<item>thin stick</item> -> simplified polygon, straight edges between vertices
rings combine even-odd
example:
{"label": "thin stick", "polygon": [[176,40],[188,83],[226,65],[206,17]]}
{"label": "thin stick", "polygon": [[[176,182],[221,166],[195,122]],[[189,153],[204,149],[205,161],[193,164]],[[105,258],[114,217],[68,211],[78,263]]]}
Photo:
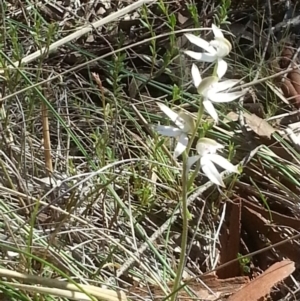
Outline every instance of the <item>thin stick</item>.
{"label": "thin stick", "polygon": [[43,136],[44,152],[45,158],[46,172],[47,176],[51,176],[51,175],[53,172],[53,168],[51,154],[51,144],[49,128],[48,111],[46,104],[43,101],[41,105],[42,116]]}
{"label": "thin stick", "polygon": [[[105,300],[112,301],[118,300],[120,301],[127,300],[125,293],[121,291],[114,291],[110,289],[106,289],[98,287],[92,285],[88,285],[80,284],[77,286],[72,283],[47,278],[14,271],[6,269],[0,269],[0,276],[10,279],[17,279],[22,280],[25,282],[47,286],[42,288],[44,289],[39,292],[41,292],[54,294],[56,292],[49,288],[54,288],[58,291],[59,290],[61,294],[55,294],[59,296],[63,293],[63,289],[65,291],[64,295],[67,295],[69,290],[69,295],[72,295],[71,292],[81,292],[83,290],[101,300]],[[21,284],[7,283],[16,287],[25,288],[30,291],[34,291],[34,287],[27,286],[25,287],[21,287]]]}

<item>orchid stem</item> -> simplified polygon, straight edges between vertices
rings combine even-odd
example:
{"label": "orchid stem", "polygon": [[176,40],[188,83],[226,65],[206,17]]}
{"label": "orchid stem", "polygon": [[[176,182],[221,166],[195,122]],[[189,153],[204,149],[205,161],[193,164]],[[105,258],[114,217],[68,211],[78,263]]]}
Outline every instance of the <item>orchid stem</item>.
{"label": "orchid stem", "polygon": [[203,102],[202,104],[203,99],[200,99],[199,104],[200,102],[197,118],[195,128],[189,140],[188,147],[187,145],[186,153],[189,153],[191,147],[198,131],[199,126],[200,127],[202,119],[203,111],[204,111]]}
{"label": "orchid stem", "polygon": [[198,160],[196,164],[195,170],[193,172],[188,181],[188,191],[189,191],[193,184],[195,179],[198,174],[200,170],[200,160]]}
{"label": "orchid stem", "polygon": [[218,63],[216,63],[214,67],[213,74],[213,76],[217,76],[218,77],[217,71],[218,67]]}
{"label": "orchid stem", "polygon": [[[184,270],[186,259],[186,253],[188,237],[188,229],[189,217],[190,215],[188,209],[187,197],[189,188],[190,188],[191,182],[188,177],[188,172],[189,172],[187,164],[188,160],[188,154],[198,131],[198,129],[201,124],[204,107],[201,99],[195,128],[190,139],[186,150],[183,154],[182,182],[182,227],[181,246],[181,250],[178,268],[177,271],[172,292],[171,301],[175,301],[177,297],[178,293],[177,291],[181,284],[182,275]],[[199,171],[200,165],[197,163],[198,169],[196,166],[197,174]],[[196,175],[192,175],[192,178],[196,176]]]}
{"label": "orchid stem", "polygon": [[172,292],[171,301],[175,301],[177,299],[178,291],[177,291],[181,284],[181,281],[185,265],[186,259],[186,252],[188,236],[188,230],[189,214],[187,201],[188,187],[188,180],[187,153],[184,153],[183,156],[182,182],[182,229],[181,246],[181,250],[179,263],[173,288]]}

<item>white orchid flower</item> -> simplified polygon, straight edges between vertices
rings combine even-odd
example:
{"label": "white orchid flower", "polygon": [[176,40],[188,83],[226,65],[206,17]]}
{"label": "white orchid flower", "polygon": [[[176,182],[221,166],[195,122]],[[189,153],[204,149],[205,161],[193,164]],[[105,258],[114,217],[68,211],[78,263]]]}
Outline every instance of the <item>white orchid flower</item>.
{"label": "white orchid flower", "polygon": [[225,185],[220,174],[215,166],[215,164],[221,167],[227,171],[235,173],[239,173],[237,166],[235,166],[226,159],[220,155],[216,154],[217,150],[225,148],[224,146],[211,139],[207,138],[199,138],[196,148],[198,154],[197,156],[189,157],[187,165],[189,170],[193,164],[200,159],[200,166],[203,172],[209,179],[213,183],[220,186],[225,187]]}
{"label": "white orchid flower", "polygon": [[212,76],[202,79],[200,72],[197,66],[194,63],[192,66],[191,72],[194,85],[197,89],[199,94],[203,96],[203,105],[206,110],[210,116],[214,119],[215,123],[219,122],[218,121],[218,116],[217,112],[214,107],[213,103],[227,103],[239,98],[245,94],[245,91],[237,92],[230,92],[225,91],[231,88],[239,82],[239,80],[227,80],[220,82],[218,77]]}
{"label": "white orchid flower", "polygon": [[205,50],[206,52],[185,51],[185,53],[194,59],[198,61],[207,62],[217,62],[218,65],[217,74],[219,78],[223,77],[227,70],[227,63],[222,59],[229,54],[232,48],[231,44],[224,36],[222,32],[216,25],[212,24],[212,28],[214,35],[214,40],[208,42],[203,39],[192,34],[185,34],[188,40],[193,44]]}
{"label": "white orchid flower", "polygon": [[178,139],[178,141],[174,151],[174,158],[176,158],[183,153],[186,148],[188,144],[188,134],[192,133],[195,127],[193,118],[185,113],[180,113],[178,114],[162,103],[157,103],[162,112],[164,112],[175,125],[173,126],[155,125],[155,129],[159,134],[170,137],[174,137]]}

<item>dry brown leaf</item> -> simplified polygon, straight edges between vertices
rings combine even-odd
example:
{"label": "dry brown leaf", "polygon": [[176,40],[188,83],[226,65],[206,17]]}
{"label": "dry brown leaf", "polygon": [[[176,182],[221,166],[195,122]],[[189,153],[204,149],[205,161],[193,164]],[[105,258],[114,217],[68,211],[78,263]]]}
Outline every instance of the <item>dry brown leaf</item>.
{"label": "dry brown leaf", "polygon": [[188,18],[184,16],[180,13],[178,13],[178,21],[182,26],[186,21],[187,23]]}
{"label": "dry brown leaf", "polygon": [[256,301],[270,293],[271,288],[279,282],[283,280],[294,272],[295,268],[294,262],[289,260],[284,260],[274,264],[263,273],[240,290],[236,293],[228,298],[228,301]]}
{"label": "dry brown leaf", "polygon": [[254,114],[243,113],[247,124],[256,134],[260,136],[267,137],[270,139],[271,139],[273,133],[276,131],[268,122]]}
{"label": "dry brown leaf", "polygon": [[238,121],[239,117],[240,116],[236,113],[232,111],[228,113],[224,119],[223,122],[226,123],[234,121]]}

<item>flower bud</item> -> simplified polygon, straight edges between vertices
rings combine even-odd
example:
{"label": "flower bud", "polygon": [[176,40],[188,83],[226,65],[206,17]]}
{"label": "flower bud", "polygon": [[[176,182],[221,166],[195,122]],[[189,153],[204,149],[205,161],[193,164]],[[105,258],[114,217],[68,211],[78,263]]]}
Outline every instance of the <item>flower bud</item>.
{"label": "flower bud", "polygon": [[196,148],[196,149],[198,153],[201,157],[208,154],[215,154],[218,149],[221,149],[225,147],[214,140],[209,138],[200,138],[197,143]]}
{"label": "flower bud", "polygon": [[197,88],[198,93],[202,95],[205,95],[207,91],[211,88],[212,85],[218,82],[218,77],[214,76],[210,76],[205,78],[201,81],[201,82]]}
{"label": "flower bud", "polygon": [[222,37],[216,37],[215,39],[210,42],[210,45],[216,48],[218,52],[218,57],[224,57],[228,55],[232,49],[232,46],[230,42],[226,38]]}
{"label": "flower bud", "polygon": [[181,112],[179,113],[179,117],[181,120],[182,125],[183,123],[183,127],[182,131],[188,134],[192,134],[194,132],[195,128],[195,122],[194,118],[190,115],[183,112]]}

